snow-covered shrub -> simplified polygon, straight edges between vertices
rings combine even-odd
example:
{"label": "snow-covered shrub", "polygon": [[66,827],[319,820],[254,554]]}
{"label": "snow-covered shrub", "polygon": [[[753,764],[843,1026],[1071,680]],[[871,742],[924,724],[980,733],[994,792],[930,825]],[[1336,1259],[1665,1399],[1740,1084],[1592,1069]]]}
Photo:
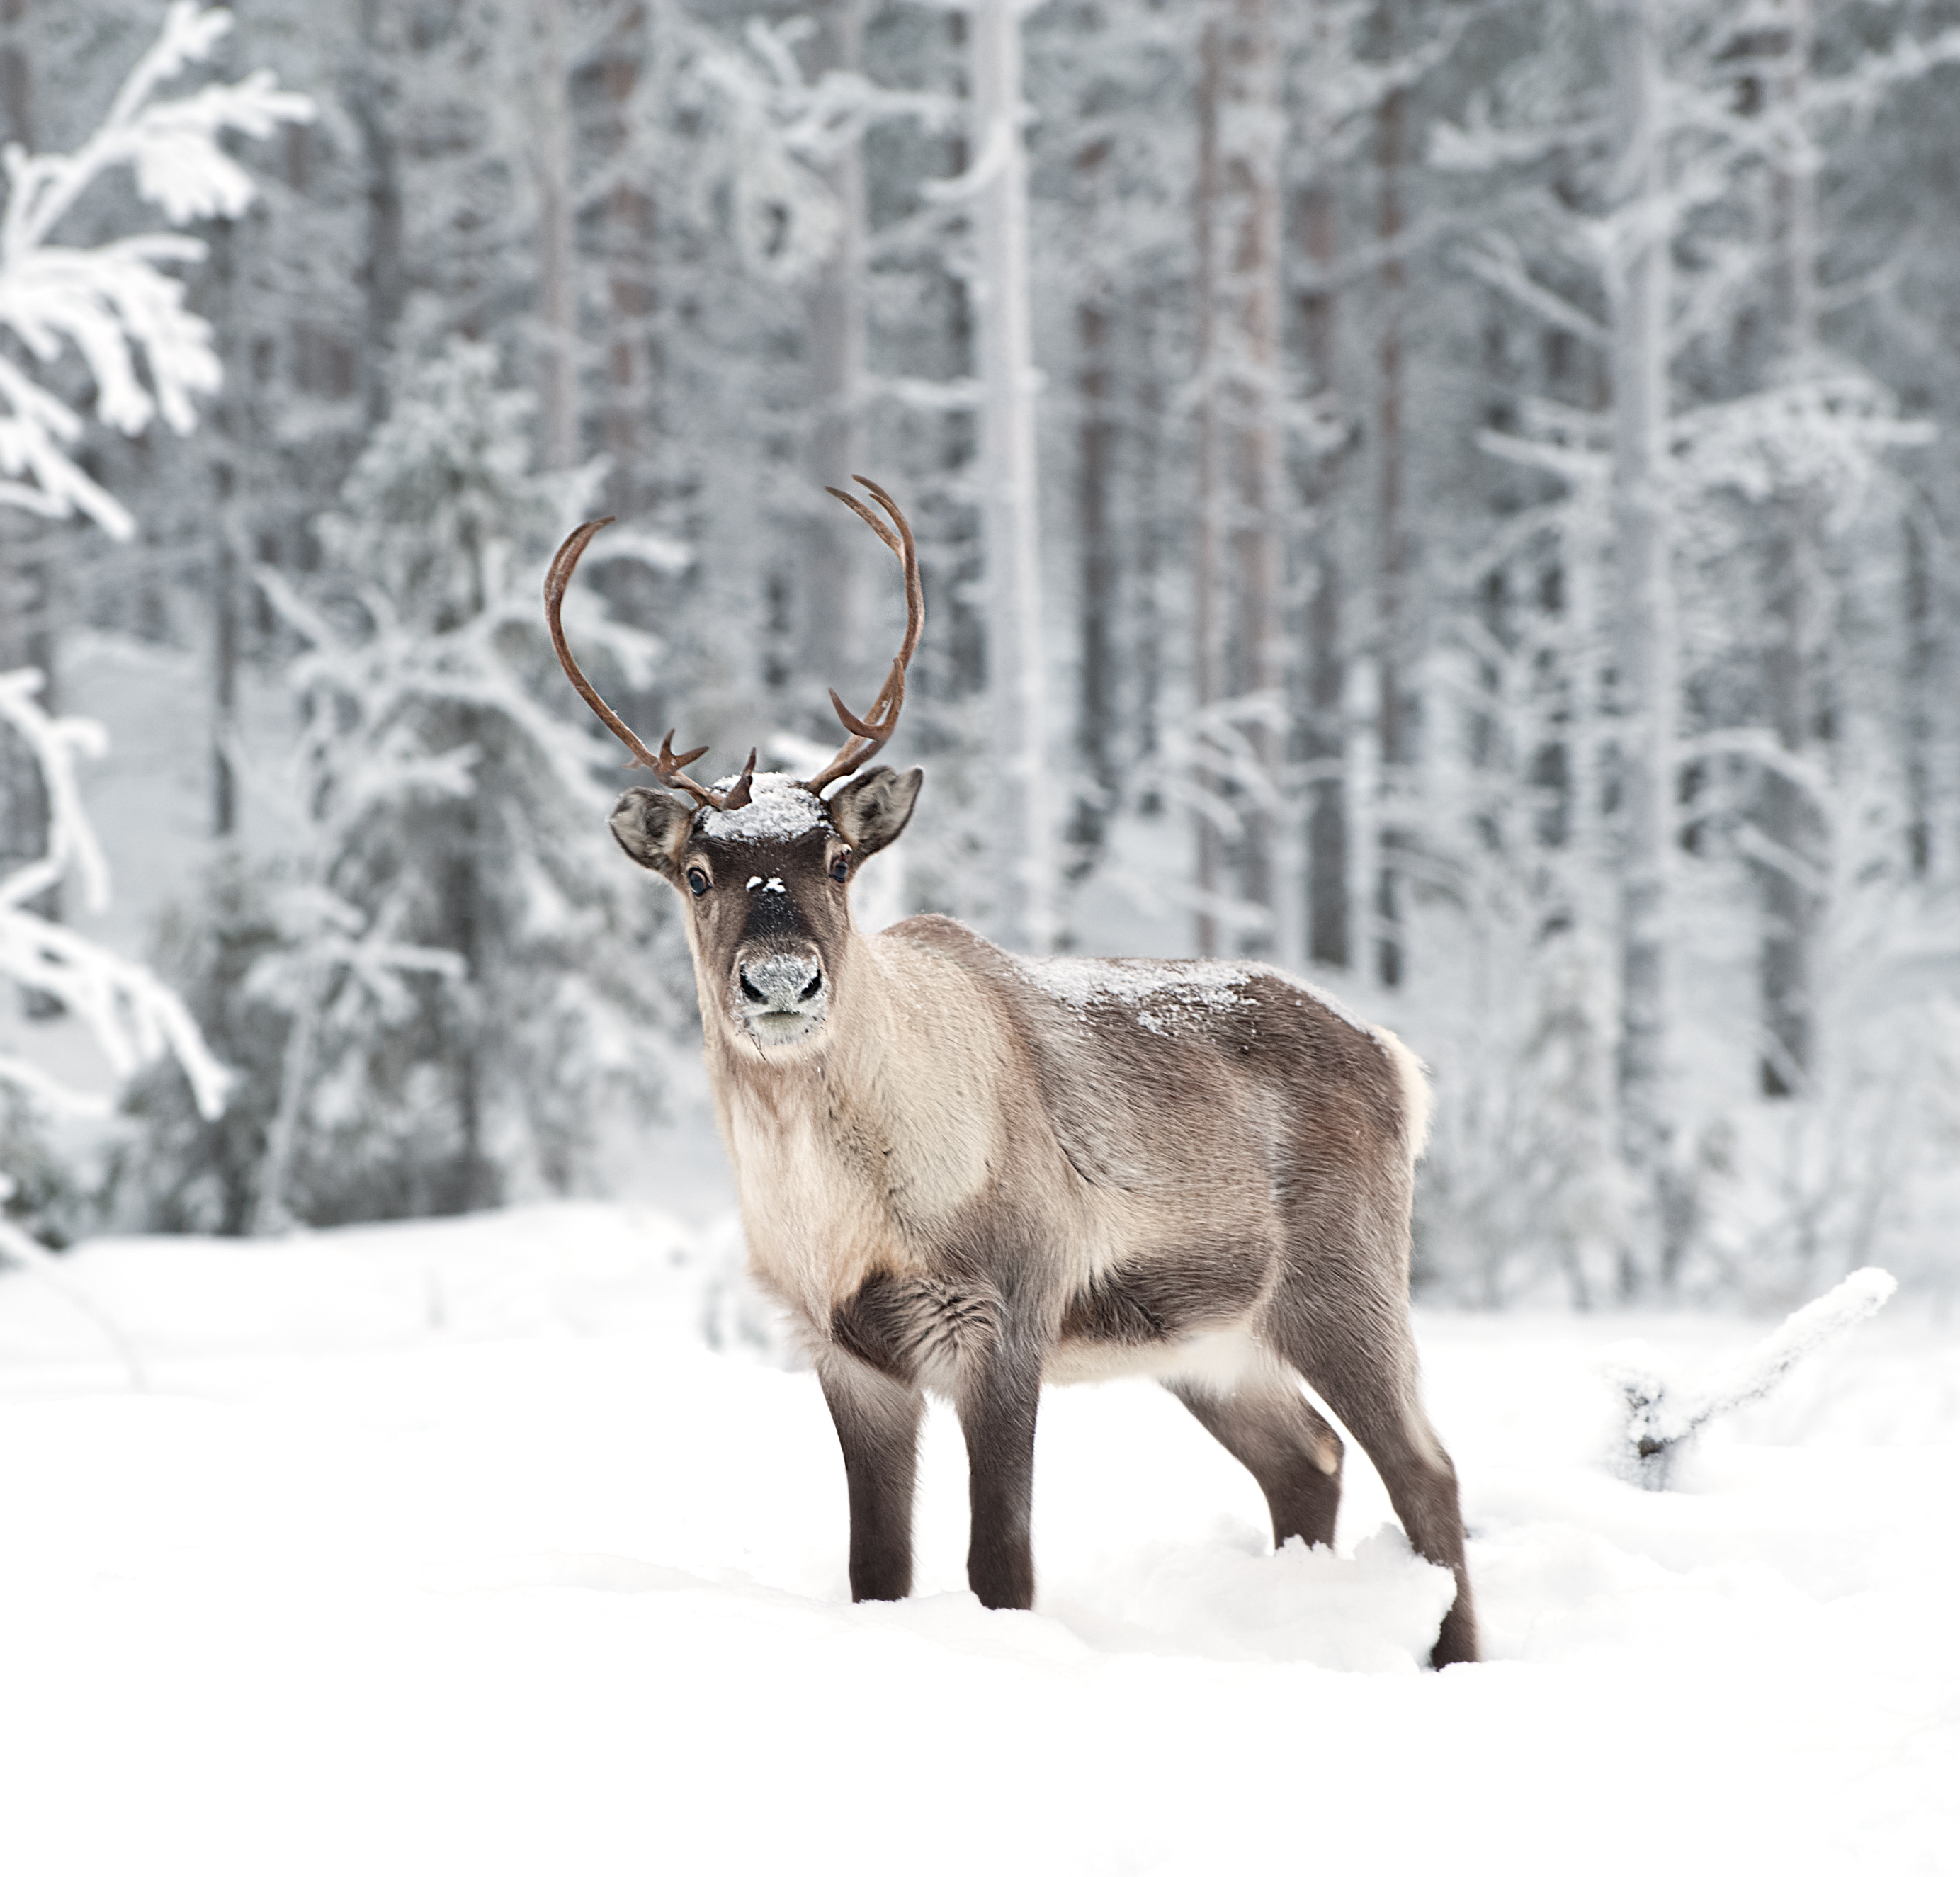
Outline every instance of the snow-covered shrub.
{"label": "snow-covered shrub", "polygon": [[158,967],[182,988],[192,1017],[234,1076],[233,1094],[221,1114],[208,1117],[189,1099],[182,1078],[155,1067],[135,1078],[124,1098],[123,1111],[137,1124],[132,1134],[112,1149],[103,1201],[110,1216],[138,1230],[229,1234],[247,1232],[251,1222],[270,1122],[277,1107],[287,1022],[278,1010],[247,990],[253,969],[284,943],[262,875],[234,854],[209,870],[194,905],[176,906],[165,916],[157,947]]}

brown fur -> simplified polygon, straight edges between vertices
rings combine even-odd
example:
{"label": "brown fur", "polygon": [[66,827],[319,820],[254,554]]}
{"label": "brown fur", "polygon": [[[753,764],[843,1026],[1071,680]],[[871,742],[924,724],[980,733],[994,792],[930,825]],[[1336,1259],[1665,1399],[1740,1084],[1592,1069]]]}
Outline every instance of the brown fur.
{"label": "brown fur", "polygon": [[1330,1541],[1339,1490],[1341,1442],[1299,1392],[1304,1376],[1375,1459],[1413,1544],[1456,1574],[1459,1591],[1432,1659],[1475,1660],[1478,1649],[1454,1471],[1422,1411],[1408,1306],[1408,1216],[1426,1114],[1419,1070],[1393,1039],[1347,1019],[1306,987],[1261,967],[1195,990],[1132,977],[1118,993],[1071,992],[948,919],[919,917],[869,937],[850,922],[848,876],[904,828],[919,775],[873,769],[831,798],[827,825],[775,843],[709,835],[706,816],[654,791],[628,791],[612,819],[622,848],[674,884],[686,902],[711,1079],[758,1279],[786,1306],[809,1344],[837,1424],[851,1499],[853,1595],[889,1598],[909,1589],[912,1457],[923,1389],[953,1400],[969,1443],[973,1523],[969,1577],[983,1602],[1027,1608],[1034,1592],[1028,1524],[1036,1406],[1042,1381],[1131,1371],[1157,1374],[1257,1478],[1271,1507],[1276,1537]]}

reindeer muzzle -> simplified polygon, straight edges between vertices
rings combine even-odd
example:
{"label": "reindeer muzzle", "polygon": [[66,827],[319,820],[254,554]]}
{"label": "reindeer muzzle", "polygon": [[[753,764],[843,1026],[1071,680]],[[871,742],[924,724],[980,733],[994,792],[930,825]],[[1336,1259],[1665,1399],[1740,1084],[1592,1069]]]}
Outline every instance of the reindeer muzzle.
{"label": "reindeer muzzle", "polygon": [[800,951],[752,953],[738,961],[735,979],[742,1018],[752,1035],[766,1044],[783,1044],[798,1040],[824,1016],[829,1001],[829,984],[820,960],[813,952]]}

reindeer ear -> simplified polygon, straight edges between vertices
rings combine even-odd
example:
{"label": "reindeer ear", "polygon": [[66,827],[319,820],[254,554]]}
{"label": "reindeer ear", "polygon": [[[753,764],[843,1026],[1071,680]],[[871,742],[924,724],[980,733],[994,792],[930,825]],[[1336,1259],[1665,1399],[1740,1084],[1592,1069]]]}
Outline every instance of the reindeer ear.
{"label": "reindeer ear", "polygon": [[910,820],[923,780],[923,770],[915,768],[901,775],[889,767],[880,766],[860,775],[829,799],[826,806],[839,835],[859,856],[870,856],[896,840]]}
{"label": "reindeer ear", "polygon": [[622,850],[638,864],[673,880],[680,853],[688,838],[693,816],[692,807],[673,794],[644,787],[632,787],[622,794],[609,820],[609,829]]}

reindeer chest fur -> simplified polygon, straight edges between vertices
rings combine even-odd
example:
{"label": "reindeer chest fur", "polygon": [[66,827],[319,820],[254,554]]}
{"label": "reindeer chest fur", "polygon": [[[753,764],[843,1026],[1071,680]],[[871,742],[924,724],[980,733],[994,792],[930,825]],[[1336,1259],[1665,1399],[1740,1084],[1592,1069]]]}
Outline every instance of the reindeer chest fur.
{"label": "reindeer chest fur", "polygon": [[[1008,1172],[1013,1152],[997,1088],[1004,1042],[988,1013],[967,996],[950,998],[882,974],[877,988],[883,1007],[867,1047],[835,1050],[820,1063],[791,1069],[750,1063],[734,1051],[714,1067],[754,1275],[803,1320],[805,1331],[825,1335],[835,1312],[874,1277],[921,1277],[933,1273],[961,1219],[985,1207]],[[866,969],[875,969],[877,940],[866,940]],[[927,965],[928,981],[946,973]]]}

